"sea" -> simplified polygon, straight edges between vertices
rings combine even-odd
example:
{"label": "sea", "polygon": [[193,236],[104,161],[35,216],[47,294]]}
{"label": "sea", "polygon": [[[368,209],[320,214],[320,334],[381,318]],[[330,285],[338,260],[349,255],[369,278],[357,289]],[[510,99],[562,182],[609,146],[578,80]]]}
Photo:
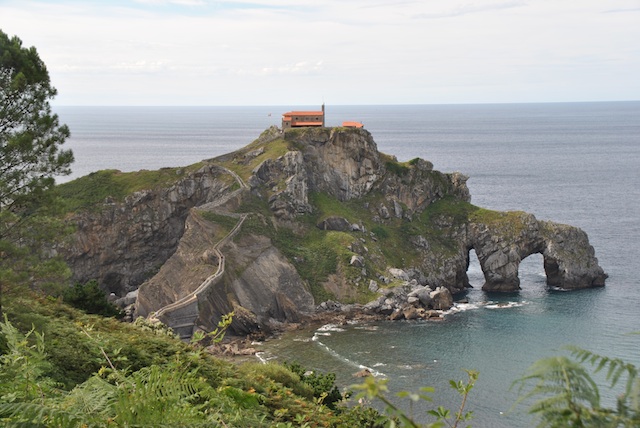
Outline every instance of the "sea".
{"label": "sea", "polygon": [[[572,345],[640,366],[640,256],[635,252],[640,242],[640,101],[624,102],[444,105],[326,106],[326,126],[340,125],[345,120],[361,121],[374,138],[379,150],[405,161],[418,157],[432,161],[436,169],[445,172],[459,171],[469,177],[468,184],[474,205],[496,210],[524,210],[542,219],[575,225],[586,231],[601,265],[609,276],[604,288],[568,292],[547,288],[541,255],[533,255],[524,260],[519,271],[522,291],[511,294],[494,294],[482,292],[483,275],[474,253],[468,272],[473,287],[464,297],[469,302],[457,304],[441,321],[387,321],[309,327],[257,344],[262,361],[295,361],[310,369],[335,373],[342,389],[362,381],[352,374],[367,367],[380,379],[387,379],[390,398],[421,422],[427,420],[426,410],[441,405],[456,410],[460,401],[448,381],[466,379],[465,369],[480,372],[465,408],[474,412],[473,427],[527,427],[536,424],[527,411],[530,401],[518,403],[519,389],[513,382],[525,375],[529,367],[538,359],[567,354],[566,345]],[[58,181],[66,181],[104,168],[126,171],[184,166],[241,148],[271,125],[279,125],[281,113],[295,109],[319,109],[311,106],[216,107],[81,107],[57,106],[53,109],[72,131],[65,145],[75,152],[73,174]],[[395,396],[396,391],[416,391],[425,386],[434,386],[433,402],[410,405]],[[613,405],[617,392],[606,387],[600,374],[602,404]]]}

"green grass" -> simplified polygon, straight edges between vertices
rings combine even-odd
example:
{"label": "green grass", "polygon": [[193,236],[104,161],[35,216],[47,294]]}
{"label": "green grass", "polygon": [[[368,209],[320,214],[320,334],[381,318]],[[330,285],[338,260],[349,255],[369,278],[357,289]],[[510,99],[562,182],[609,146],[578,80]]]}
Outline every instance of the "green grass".
{"label": "green grass", "polygon": [[107,198],[111,198],[117,202],[123,201],[125,197],[137,191],[167,187],[184,178],[186,174],[199,168],[204,164],[198,163],[185,168],[165,168],[154,171],[144,170],[124,173],[117,170],[105,170],[94,172],[69,182],[56,186],[56,191],[63,202],[66,211],[71,212],[96,206],[101,203]]}
{"label": "green grass", "polygon": [[[33,402],[50,409],[63,408],[77,417],[85,412],[112,412],[111,408],[87,410],[65,400],[67,396],[61,389],[70,390],[86,381],[98,372],[103,373],[103,382],[121,382],[128,386],[130,377],[145,369],[179,371],[178,378],[169,376],[166,380],[172,382],[190,373],[198,378],[198,385],[191,384],[190,399],[181,402],[181,406],[203,406],[202,426],[218,426],[214,423],[205,424],[205,417],[210,413],[229,426],[300,426],[309,423],[320,426],[386,426],[385,421],[374,423],[381,415],[358,406],[352,408],[341,403],[330,410],[318,404],[323,400],[322,392],[333,389],[333,377],[319,389],[295,372],[283,365],[251,363],[239,367],[221,360],[165,334],[157,334],[140,326],[85,314],[54,299],[38,297],[28,292],[22,297],[4,301],[3,308],[11,324],[24,334],[32,329],[44,335],[44,348],[46,363],[37,365],[46,371],[26,379],[31,385],[56,383],[56,388],[40,388],[37,398]],[[143,397],[153,405],[162,405],[171,389],[160,388],[156,391],[150,382],[135,384],[144,386]],[[142,402],[138,407],[138,398],[120,394],[119,399],[131,401],[123,412],[132,412],[134,416],[146,410],[162,413],[162,408],[146,408]],[[44,420],[36,415],[19,414],[14,419],[10,412],[3,415],[9,423],[21,417],[34,418],[38,423]],[[0,378],[0,392],[13,391],[12,385]],[[0,332],[0,353],[6,352],[9,344]],[[119,375],[115,377],[110,369],[102,369],[112,363]],[[37,359],[24,365],[36,367]],[[153,419],[152,415],[140,415],[145,420]],[[202,395],[196,396],[194,391],[203,391]],[[125,391],[134,394],[135,388]],[[105,401],[101,406],[109,405],[110,401]],[[89,415],[82,420],[91,420]],[[16,402],[20,404],[21,394]]]}
{"label": "green grass", "polygon": [[239,218],[224,215],[216,213],[209,211],[199,211],[200,214],[204,219],[213,223],[220,227],[222,229],[220,233],[221,236],[226,236],[236,225],[239,221]]}
{"label": "green grass", "polygon": [[[293,149],[292,144],[279,137],[278,139],[265,143],[259,139],[235,153],[235,156],[231,159],[227,159],[221,162],[221,165],[237,173],[245,181],[249,179],[254,169],[264,161],[268,159],[276,159]],[[252,158],[245,162],[244,155],[262,147],[264,148],[264,152],[256,157]]]}

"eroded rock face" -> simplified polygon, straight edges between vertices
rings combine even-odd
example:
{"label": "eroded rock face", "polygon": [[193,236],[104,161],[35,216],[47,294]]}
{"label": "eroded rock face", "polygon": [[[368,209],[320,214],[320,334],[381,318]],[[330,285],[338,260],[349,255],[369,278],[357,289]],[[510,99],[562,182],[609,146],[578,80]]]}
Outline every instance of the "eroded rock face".
{"label": "eroded rock face", "polygon": [[[225,276],[223,284],[218,288],[220,295],[209,297],[209,301],[230,300],[255,315],[257,325],[268,326],[275,322],[299,322],[302,316],[310,314],[314,309],[314,300],[306,285],[292,264],[273,246],[268,238],[255,235],[250,235],[229,243],[222,249],[227,259],[229,273]],[[225,311],[214,311],[207,316],[212,320],[218,320]],[[212,324],[203,319],[210,326]]]}
{"label": "eroded rock face", "polygon": [[[423,231],[410,226],[434,202],[447,198],[468,203],[470,198],[464,174],[435,172],[431,163],[418,159],[402,164],[379,152],[368,131],[320,128],[285,133],[289,151],[277,158],[265,160],[255,167],[248,183],[252,194],[267,198],[272,214],[263,220],[279,227],[303,228],[295,219],[314,210],[309,199],[310,192],[324,192],[343,202],[364,197],[362,205],[372,218],[364,219],[330,215],[317,220],[316,227],[329,233],[353,234],[354,239],[347,247],[353,254],[325,282],[323,290],[344,301],[356,301],[363,289],[383,295],[372,304],[379,313],[409,319],[430,317],[428,310],[450,308],[452,295],[468,288],[469,250],[475,249],[485,276],[484,291],[512,292],[519,289],[518,269],[522,260],[533,253],[542,254],[549,285],[569,289],[603,286],[606,277],[584,232],[577,228],[539,220],[527,213],[459,214],[444,211],[430,217]],[[208,165],[193,173],[186,174],[176,184],[161,190],[136,192],[121,203],[105,202],[101,208],[74,216],[77,231],[71,244],[57,250],[66,257],[78,282],[98,279],[103,289],[121,298],[145,282],[138,292],[137,313],[145,316],[193,292],[218,267],[221,256],[228,262],[220,280],[198,297],[196,325],[213,330],[224,313],[235,312],[231,333],[247,334],[280,322],[296,322],[314,309],[313,297],[292,263],[258,230],[217,247],[221,231],[193,210],[214,210],[225,202],[231,214],[247,192],[243,182],[225,168]],[[368,232],[364,225],[369,221],[385,226],[402,223],[408,227],[406,245],[420,255],[418,265],[389,267],[381,257],[367,246],[383,238],[383,234]],[[390,281],[408,281],[411,289],[401,296],[383,294]],[[264,146],[236,156],[240,165],[246,165],[265,153]],[[267,144],[281,134],[272,129],[262,137]],[[379,275],[371,275],[371,266],[383,266]],[[347,269],[358,269],[351,278],[343,272]],[[228,205],[229,198],[239,200]]]}
{"label": "eroded rock face", "polygon": [[161,308],[186,296],[198,288],[206,278],[213,274],[218,268],[219,260],[211,250],[224,235],[213,223],[205,221],[198,213],[191,211],[185,222],[185,231],[174,254],[165,262],[159,272],[140,286],[136,306],[136,315],[145,317]]}
{"label": "eroded rock face", "polygon": [[440,225],[451,241],[456,243],[457,250],[444,255],[440,249],[430,244],[426,238],[415,241],[415,245],[425,254],[422,267],[427,273],[427,280],[430,285],[447,287],[453,294],[463,291],[470,286],[466,272],[469,260],[469,251],[474,248],[486,280],[482,289],[491,292],[513,292],[521,289],[518,274],[521,261],[532,254],[542,254],[548,285],[566,289],[577,289],[604,286],[607,276],[599,265],[593,248],[589,243],[586,233],[578,228],[547,221],[539,221],[531,214],[520,212],[497,213],[488,221],[477,219],[459,225],[442,218]]}
{"label": "eroded rock face", "polygon": [[545,241],[544,248],[542,252],[544,259],[544,266],[547,277],[547,281],[549,285],[565,289],[577,289],[604,286],[607,276],[599,265],[593,248],[589,243],[587,234],[579,228],[546,221],[540,221],[540,231]]}
{"label": "eroded rock face", "polygon": [[346,130],[338,128],[310,128],[303,131],[294,129],[285,132],[285,139],[298,149],[275,159],[266,160],[256,168],[249,183],[255,193],[260,194],[261,186],[271,191],[269,202],[272,210],[277,217],[288,220],[312,211],[308,198],[308,192],[324,192],[342,201],[360,198],[375,190],[385,195],[385,202],[379,206],[379,216],[383,220],[393,217],[410,219],[413,213],[421,210],[434,201],[448,195],[467,201],[471,199],[466,184],[467,177],[459,173],[445,174],[434,170],[430,162],[419,159],[412,161],[411,168],[399,166],[390,172],[387,163],[398,164],[392,156],[385,161],[370,133],[363,129]]}
{"label": "eroded rock face", "polygon": [[199,206],[220,198],[229,192],[229,181],[217,179],[223,171],[215,166],[210,165],[186,176],[171,187],[158,190],[137,192],[126,198],[124,202],[117,203],[107,200],[95,210],[78,214],[70,220],[77,230],[68,244],[58,249],[72,269],[74,281],[84,283],[92,279],[98,279],[102,290],[123,297],[127,292],[137,289],[140,284],[155,273],[175,251],[184,232],[186,219],[192,207]]}

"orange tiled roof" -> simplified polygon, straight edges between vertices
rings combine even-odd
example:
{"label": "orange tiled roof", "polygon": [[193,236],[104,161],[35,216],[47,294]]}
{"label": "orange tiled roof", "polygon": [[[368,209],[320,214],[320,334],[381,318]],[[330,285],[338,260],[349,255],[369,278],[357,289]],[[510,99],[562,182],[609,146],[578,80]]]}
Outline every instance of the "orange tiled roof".
{"label": "orange tiled roof", "polygon": [[283,116],[295,116],[293,115],[302,116],[312,116],[310,115],[316,116],[320,116],[324,114],[322,111],[293,111],[289,112],[283,113]]}
{"label": "orange tiled roof", "polygon": [[345,127],[363,128],[363,124],[359,122],[351,121],[347,121],[343,122],[342,126]]}

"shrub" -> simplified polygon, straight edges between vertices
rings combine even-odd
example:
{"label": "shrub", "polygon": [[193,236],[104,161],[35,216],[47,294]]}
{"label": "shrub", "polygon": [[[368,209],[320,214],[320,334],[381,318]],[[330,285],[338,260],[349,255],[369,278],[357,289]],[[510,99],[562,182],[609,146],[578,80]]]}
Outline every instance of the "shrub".
{"label": "shrub", "polygon": [[296,362],[290,363],[285,362],[284,366],[299,376],[301,380],[312,388],[314,397],[321,399],[321,403],[334,410],[336,409],[336,405],[343,400],[343,396],[335,384],[335,374],[333,373],[322,374],[315,371],[308,371]]}
{"label": "shrub", "polygon": [[64,302],[76,308],[91,314],[101,315],[107,317],[115,317],[120,318],[124,315],[118,308],[108,301],[104,293],[99,287],[97,281],[93,280],[83,285],[77,282],[74,286],[63,291],[62,297]]}

